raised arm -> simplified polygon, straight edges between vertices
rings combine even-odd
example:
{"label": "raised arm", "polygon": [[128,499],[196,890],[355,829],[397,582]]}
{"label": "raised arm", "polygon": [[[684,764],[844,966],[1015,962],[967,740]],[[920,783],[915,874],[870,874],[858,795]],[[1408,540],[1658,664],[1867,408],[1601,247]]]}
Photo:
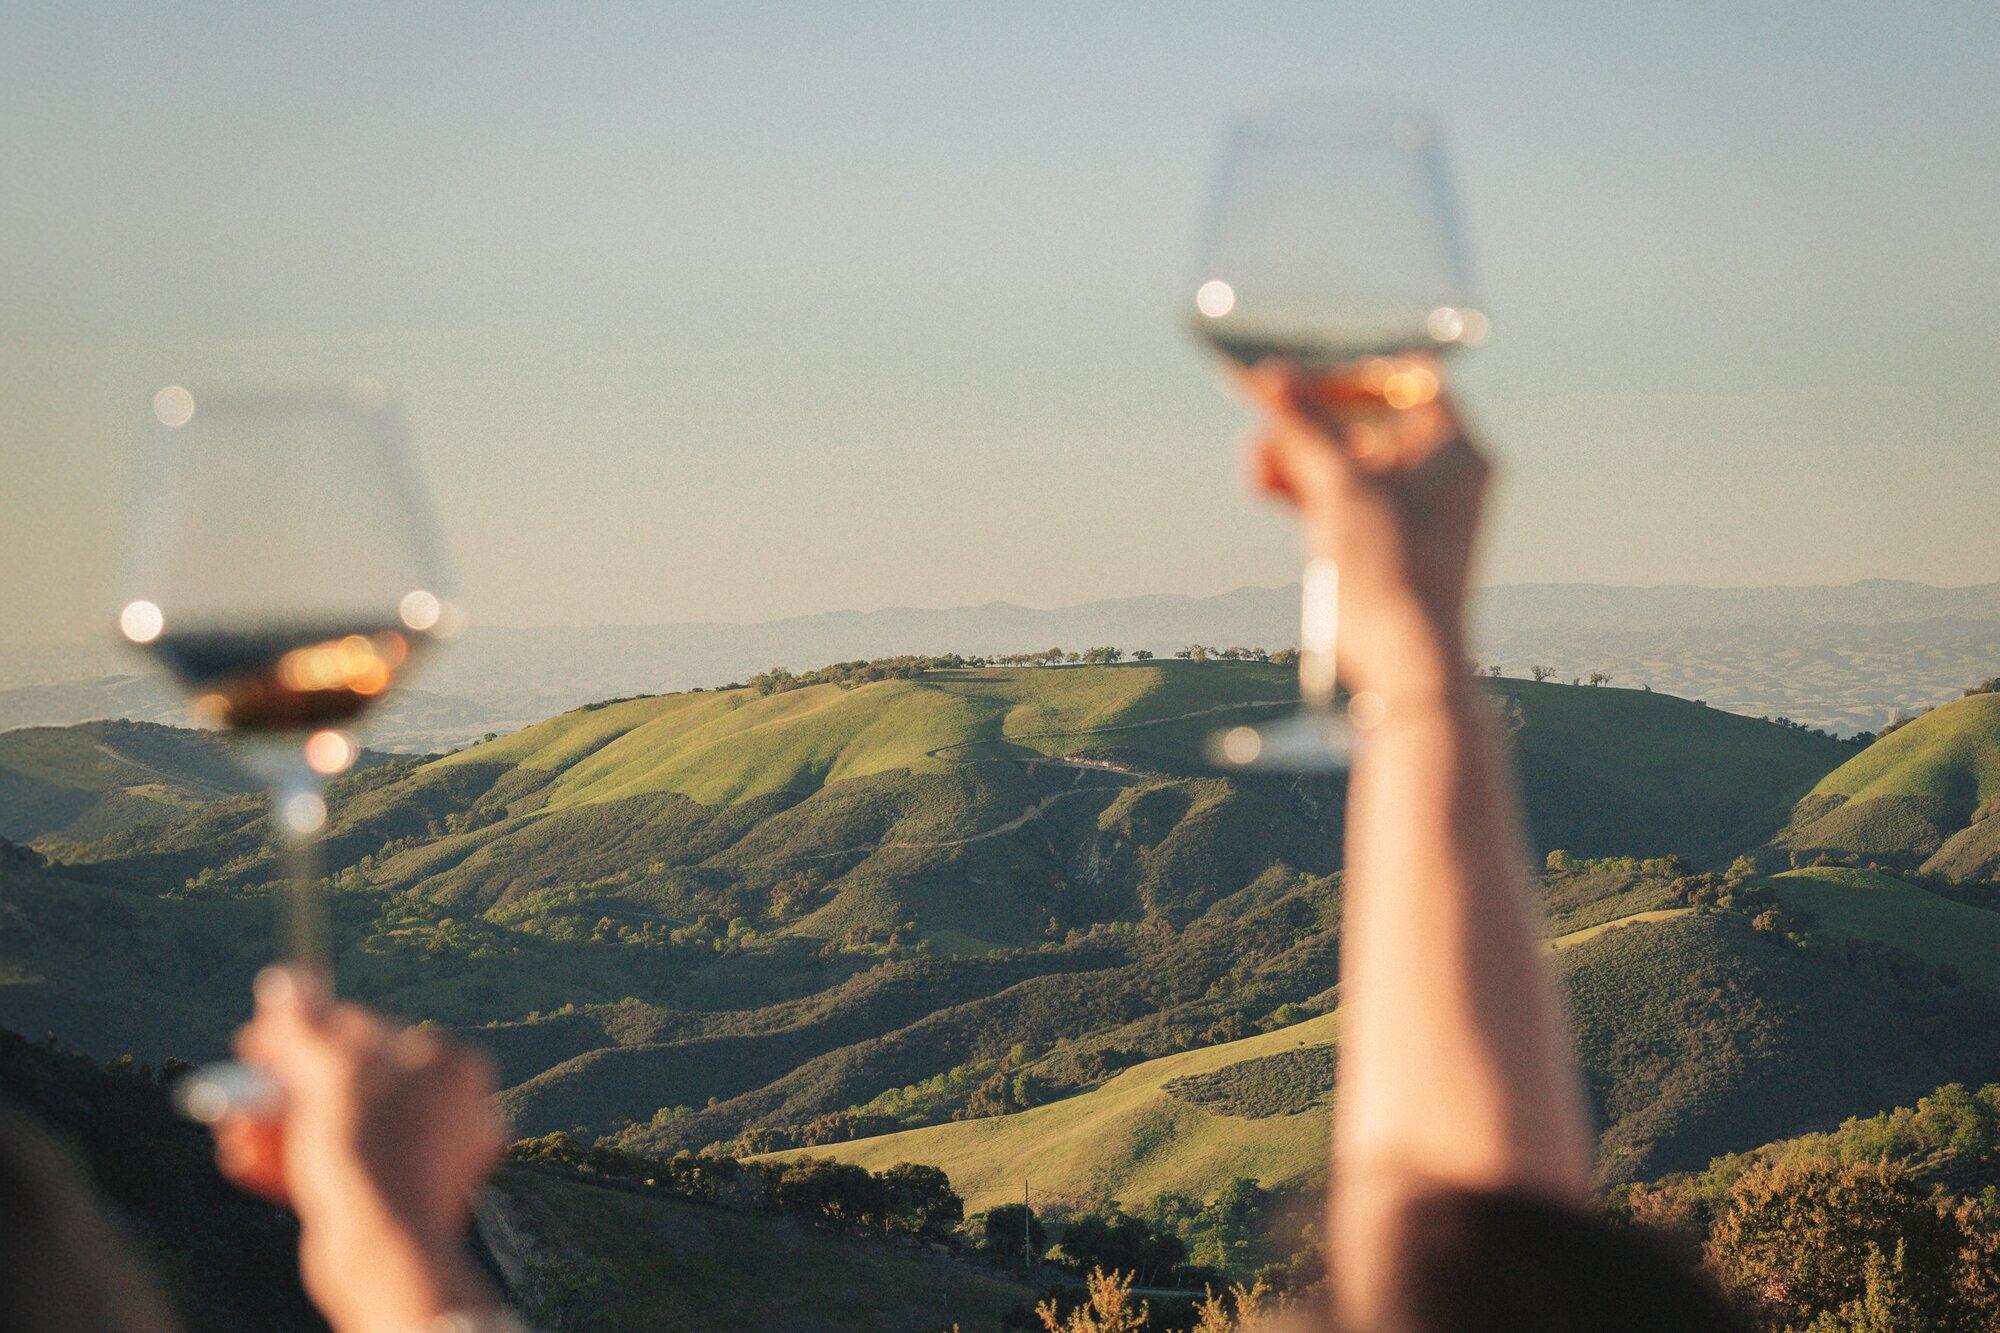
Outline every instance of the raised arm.
{"label": "raised arm", "polygon": [[1354,696],[1361,737],[1349,792],[1339,1069],[1332,1156],[1331,1251],[1336,1302],[1351,1327],[1385,1327],[1384,1300],[1401,1280],[1402,1232],[1414,1204],[1441,1190],[1497,1191],[1579,1203],[1588,1192],[1593,1151],[1584,1097],[1560,1000],[1545,962],[1513,774],[1499,720],[1468,672],[1463,621],[1469,566],[1489,471],[1444,398],[1400,412],[1361,408],[1281,369],[1246,373],[1243,386],[1265,415],[1254,458],[1259,484],[1296,505],[1311,553],[1339,562],[1342,625],[1339,667]]}

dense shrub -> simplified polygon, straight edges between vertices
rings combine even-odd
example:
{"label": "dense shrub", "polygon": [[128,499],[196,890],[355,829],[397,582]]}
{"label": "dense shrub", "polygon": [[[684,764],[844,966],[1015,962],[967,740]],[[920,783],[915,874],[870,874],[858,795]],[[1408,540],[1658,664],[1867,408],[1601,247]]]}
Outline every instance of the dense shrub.
{"label": "dense shrub", "polygon": [[1024,1252],[1038,1261],[1047,1246],[1047,1233],[1042,1222],[1027,1204],[1011,1203],[997,1206],[975,1215],[966,1222],[965,1232],[969,1243],[979,1252],[1008,1262],[1020,1262]]}
{"label": "dense shrub", "polygon": [[683,1151],[665,1158],[629,1151],[605,1139],[587,1147],[570,1133],[560,1131],[516,1142],[509,1151],[512,1159],[624,1184],[666,1191],[698,1201],[741,1207],[769,1207],[846,1230],[943,1238],[955,1232],[964,1217],[963,1204],[943,1171],[927,1164],[899,1163],[879,1173],[828,1158],[805,1157],[780,1161],[746,1161],[724,1154]]}
{"label": "dense shrub", "polygon": [[1173,1286],[1179,1282],[1188,1252],[1179,1237],[1162,1231],[1114,1206],[1104,1211],[1075,1218],[1064,1227],[1057,1245],[1048,1255],[1051,1261],[1081,1274],[1096,1269],[1136,1275],[1140,1283],[1147,1286]]}
{"label": "dense shrub", "polygon": [[1162,1086],[1170,1095],[1214,1113],[1254,1119],[1295,1114],[1326,1105],[1334,1087],[1336,1052],[1332,1044],[1324,1043],[1241,1061],[1205,1073],[1176,1077]]}
{"label": "dense shrub", "polygon": [[1705,1171],[1614,1190],[1607,1200],[1613,1214],[1647,1226],[1705,1257],[1713,1272],[1772,1328],[1827,1332],[1898,1329],[1973,1330],[2000,1326],[2000,1106],[2000,1085],[1973,1091],[1954,1083],[1909,1107],[1849,1120],[1831,1133],[1813,1134],[1714,1160]]}

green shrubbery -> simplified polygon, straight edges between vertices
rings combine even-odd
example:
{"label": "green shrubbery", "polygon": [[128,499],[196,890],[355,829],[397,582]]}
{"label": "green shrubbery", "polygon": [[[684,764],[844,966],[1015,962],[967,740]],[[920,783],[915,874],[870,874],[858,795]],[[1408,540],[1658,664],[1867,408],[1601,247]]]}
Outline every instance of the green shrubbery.
{"label": "green shrubbery", "polygon": [[848,1231],[939,1237],[951,1235],[963,1219],[963,1204],[943,1172],[929,1165],[902,1163],[878,1173],[828,1158],[799,1158],[776,1162],[743,1160],[723,1154],[683,1152],[661,1158],[623,1150],[604,1140],[588,1147],[568,1132],[559,1131],[514,1143],[510,1158],[639,1188],[660,1190],[697,1201],[733,1207],[774,1209]]}
{"label": "green shrubbery", "polygon": [[1772,1330],[1987,1330],[2000,1322],[2000,1086],[1947,1085],[1910,1107],[1846,1121],[1840,1128],[1717,1159],[1704,1171],[1615,1190],[1608,1203],[1614,1215],[1655,1227],[1703,1257],[1714,1271]]}
{"label": "green shrubbery", "polygon": [[1206,1073],[1177,1077],[1163,1085],[1168,1094],[1217,1114],[1254,1118],[1296,1114],[1327,1105],[1334,1086],[1336,1055],[1332,1044],[1320,1044],[1241,1061]]}

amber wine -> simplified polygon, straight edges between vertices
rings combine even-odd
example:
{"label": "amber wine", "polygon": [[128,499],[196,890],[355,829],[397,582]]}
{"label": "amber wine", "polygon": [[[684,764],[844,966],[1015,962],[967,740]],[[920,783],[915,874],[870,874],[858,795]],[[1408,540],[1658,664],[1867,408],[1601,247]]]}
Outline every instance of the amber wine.
{"label": "amber wine", "polygon": [[352,722],[385,694],[429,638],[402,625],[368,625],[169,629],[144,645],[193,696],[193,708],[205,721],[243,731],[307,731]]}

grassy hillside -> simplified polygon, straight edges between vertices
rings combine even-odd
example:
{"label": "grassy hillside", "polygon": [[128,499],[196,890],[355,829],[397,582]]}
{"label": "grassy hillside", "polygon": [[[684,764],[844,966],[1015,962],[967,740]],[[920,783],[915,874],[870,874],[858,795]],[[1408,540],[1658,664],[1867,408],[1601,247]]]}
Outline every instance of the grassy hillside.
{"label": "grassy hillside", "polygon": [[1296,1188],[1320,1177],[1325,1166],[1327,1121],[1324,1104],[1289,1114],[1245,1116],[1217,1112],[1202,1094],[1176,1095],[1167,1085],[1284,1053],[1324,1048],[1337,1034],[1338,1016],[1328,1014],[1273,1032],[1137,1064],[1089,1093],[1007,1116],[961,1121],[815,1149],[813,1154],[830,1155],[878,1169],[906,1160],[941,1166],[972,1211],[1018,1198],[1023,1178],[1041,1197],[1083,1202],[1108,1197],[1135,1204],[1169,1189],[1208,1199],[1229,1179],[1249,1175],[1271,1189]]}
{"label": "grassy hillside", "polygon": [[[997,883],[1034,884],[1074,873],[1046,862],[1052,833],[1059,858],[1097,855],[1137,817],[1174,849],[1157,873],[1125,875],[1127,893],[1161,901],[1209,893],[1185,873],[1234,840],[1225,856],[1246,865],[1267,831],[1248,806],[1284,806],[1279,841],[1310,835],[1322,862],[1337,833],[1338,787],[1263,779],[1203,784],[1202,739],[1217,726],[1281,710],[1296,690],[1284,669],[1260,664],[1150,663],[1111,667],[936,672],[852,688],[824,685],[767,696],[735,691],[644,698],[584,709],[374,783],[352,779],[340,788],[329,852],[336,867],[369,856],[372,882],[483,910],[547,889],[580,890],[684,921],[711,907],[718,880],[749,878],[762,893],[786,873],[853,883],[803,897],[811,910],[786,928],[820,938],[912,920],[954,946],[1017,943],[1056,916],[1046,895],[945,892]],[[1584,854],[1720,856],[1761,840],[1789,805],[1849,752],[1829,739],[1646,692],[1501,682],[1515,712],[1530,819],[1538,844]],[[276,874],[252,804],[209,811],[167,829],[104,839],[83,854],[168,883],[222,863],[241,881]],[[1159,825],[1163,814],[1185,823],[1177,838]],[[1157,788],[1182,783],[1164,803]]]}
{"label": "grassy hillside", "polygon": [[260,904],[240,902],[170,902],[72,878],[31,851],[0,840],[0,1025],[38,1037],[50,1031],[102,1057],[135,1051],[146,1058],[221,1054],[227,1030],[246,1016],[248,982],[267,953],[272,917]]}
{"label": "grassy hillside", "polygon": [[[1607,1181],[1642,1179],[1914,1096],[1950,1077],[1978,1077],[2000,1067],[2000,1044],[1985,1032],[2000,1006],[1980,993],[1939,992],[1848,965],[1830,953],[1803,951],[1761,935],[1739,914],[1662,909],[1587,927],[1552,941],[1576,1018],[1586,1072],[1603,1126],[1600,1169]],[[1081,1095],[1013,1115],[939,1125],[814,1149],[877,1169],[903,1159],[940,1165],[973,1207],[1006,1198],[1024,1176],[1049,1196],[1090,1199],[1108,1195],[1133,1205],[1167,1189],[1205,1196],[1231,1177],[1250,1176],[1277,1190],[1314,1181],[1324,1169],[1330,1063],[1323,1053],[1338,1029],[1331,1013],[1269,1034],[1148,1061]]]}
{"label": "grassy hillside", "polygon": [[[1087,668],[944,671],[853,688],[825,685],[764,697],[741,691],[646,698],[581,710],[452,757],[443,764],[502,765],[544,777],[533,803],[545,810],[671,791],[712,806],[786,792],[804,794],[843,780],[890,772],[928,773],[988,760],[1073,759],[1183,775],[1204,770],[1203,741],[1212,728],[1275,713],[1297,694],[1291,671],[1266,664],[1174,662]],[[1584,852],[1710,855],[1763,818],[1772,820],[1852,751],[1827,738],[1648,692],[1507,681],[1494,685],[1520,705],[1519,741],[1533,821],[1543,844]]]}
{"label": "grassy hillside", "polygon": [[943,671],[849,688],[832,683],[765,696],[736,691],[659,696],[580,710],[445,761],[506,764],[554,773],[544,802],[549,809],[670,790],[713,806],[783,791],[807,792],[843,780],[891,771],[939,771],[966,759],[1042,756],[1129,749],[1177,764],[1193,763],[1199,753],[1177,729],[1155,734],[1163,724],[1191,712],[1269,709],[1297,692],[1282,668],[1243,663],[1225,671],[1182,665],[1131,665],[1122,667]]}
{"label": "grassy hillside", "polygon": [[2000,694],[1979,694],[1957,700],[1925,714],[1882,738],[1820,780],[1798,805],[1773,845],[1808,857],[1825,852],[1856,855],[1886,864],[1962,881],[2000,880]]}
{"label": "grassy hillside", "polygon": [[1608,1181],[1634,1180],[1699,1165],[1715,1155],[1883,1107],[1954,1078],[1986,1079],[2000,1066],[2000,1042],[1988,1028],[2000,1014],[2000,1001],[1984,992],[1951,988],[1873,953],[1802,947],[1755,929],[1741,913],[1695,913],[1610,932],[1557,955],[1576,1024],[1586,1076],[1601,1118],[1600,1173]]}
{"label": "grassy hillside", "polygon": [[1783,906],[1808,915],[1817,929],[1838,937],[1879,941],[1908,951],[1932,965],[1948,965],[1969,983],[2000,991],[2000,913],[1968,906],[1882,873],[1844,867],[1816,867],[1779,874],[1768,881]]}
{"label": "grassy hillside", "polygon": [[1701,862],[1718,859],[1760,841],[1779,825],[1790,805],[1855,750],[1824,735],[1715,710],[1695,702],[1649,691],[1504,680],[1493,684],[1520,704],[1523,724],[1515,734],[1531,831],[1543,850],[1558,847],[1586,855],[1659,856],[1674,852]]}
{"label": "grassy hillside", "polygon": [[39,727],[0,732],[0,837],[26,841],[50,835],[87,839],[178,816],[216,799],[251,790],[250,783],[215,734],[139,722],[101,721],[66,727]]}
{"label": "grassy hillside", "polygon": [[[501,1055],[510,1109],[528,1132],[580,1126],[659,1152],[754,1134],[799,1144],[1050,1103],[1152,1059],[1251,1036],[1321,1011],[1336,978],[1338,783],[1218,776],[1202,764],[1202,739],[1217,726],[1291,706],[1291,673],[1267,664],[1173,662],[1100,667],[942,671],[848,688],[829,684],[763,696],[746,689],[629,700],[583,709],[442,759],[383,765],[336,783],[328,845],[343,986],[399,1013],[473,1030]],[[1646,692],[1502,681],[1540,842],[1577,852],[1727,855],[1848,753],[1829,739]],[[281,872],[256,798],[244,796],[74,848],[58,877],[114,889],[174,916],[259,909]],[[1593,862],[1550,885],[1562,929],[1682,906],[1671,866]],[[150,995],[71,1030],[80,1040],[157,1052]],[[23,995],[117,997],[139,988],[85,968],[85,941],[74,943],[70,971]],[[195,1036],[212,1046],[222,1025],[205,1015]]]}
{"label": "grassy hillside", "polygon": [[960,1323],[967,1329],[998,1329],[1008,1311],[1034,1302],[1031,1290],[994,1273],[925,1250],[816,1232],[779,1216],[744,1212],[580,1182],[523,1165],[505,1169],[496,1183],[501,1225],[481,1228],[509,1266],[519,1265],[529,1308],[546,1303],[588,1311],[587,1321],[571,1325],[609,1333],[661,1329],[809,1331],[872,1330],[930,1333]]}

